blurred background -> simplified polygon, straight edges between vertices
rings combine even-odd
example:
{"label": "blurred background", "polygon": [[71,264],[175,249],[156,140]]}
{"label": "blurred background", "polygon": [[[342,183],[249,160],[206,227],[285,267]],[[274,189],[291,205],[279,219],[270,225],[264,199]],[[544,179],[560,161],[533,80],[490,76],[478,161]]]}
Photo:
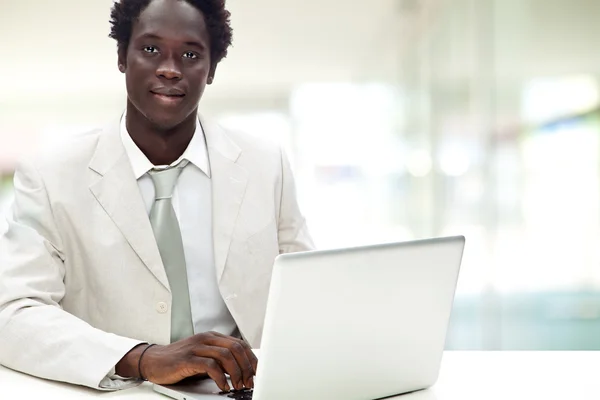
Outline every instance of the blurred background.
{"label": "blurred background", "polygon": [[[318,247],[328,248],[456,234],[466,235],[467,243],[447,345],[448,349],[600,349],[600,53],[598,49],[600,0],[579,0],[228,0],[236,42],[201,104],[201,112],[228,126],[285,140],[296,174],[300,200]],[[17,159],[50,141],[92,128],[118,116],[125,104],[124,81],[117,68],[115,43],[108,38],[110,0],[0,1],[0,180],[0,213],[10,206],[12,173]]]}

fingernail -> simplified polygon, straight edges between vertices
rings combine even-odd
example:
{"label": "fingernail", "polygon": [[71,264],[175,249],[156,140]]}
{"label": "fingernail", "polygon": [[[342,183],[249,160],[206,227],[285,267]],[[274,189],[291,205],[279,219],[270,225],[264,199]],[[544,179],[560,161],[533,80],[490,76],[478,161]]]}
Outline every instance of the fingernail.
{"label": "fingernail", "polygon": [[250,388],[254,388],[254,380],[252,376],[249,381],[250,383]]}
{"label": "fingernail", "polygon": [[231,391],[231,389],[229,385],[227,384],[226,383],[225,390],[227,392]]}

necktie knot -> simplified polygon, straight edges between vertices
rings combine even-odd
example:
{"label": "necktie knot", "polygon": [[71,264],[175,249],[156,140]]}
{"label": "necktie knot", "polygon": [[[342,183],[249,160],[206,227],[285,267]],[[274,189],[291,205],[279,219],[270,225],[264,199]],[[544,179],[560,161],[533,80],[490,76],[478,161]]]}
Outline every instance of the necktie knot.
{"label": "necktie knot", "polygon": [[183,169],[188,164],[187,159],[177,165],[163,169],[153,169],[148,172],[153,182],[155,189],[155,200],[170,199],[173,195],[174,189],[178,179]]}

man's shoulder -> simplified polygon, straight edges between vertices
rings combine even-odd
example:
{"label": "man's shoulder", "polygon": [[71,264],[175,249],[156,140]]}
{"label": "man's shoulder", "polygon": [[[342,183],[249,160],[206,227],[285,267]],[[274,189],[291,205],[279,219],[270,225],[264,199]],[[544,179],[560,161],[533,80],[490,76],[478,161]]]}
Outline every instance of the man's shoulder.
{"label": "man's shoulder", "polygon": [[282,137],[269,132],[257,132],[250,130],[228,128],[220,125],[222,131],[233,143],[239,147],[243,154],[249,155],[251,154],[263,157],[275,157],[279,158],[281,155]]}
{"label": "man's shoulder", "polygon": [[21,160],[21,164],[27,164],[34,167],[43,174],[50,173],[71,173],[82,169],[88,165],[94,154],[99,138],[103,131],[103,128],[96,128],[60,137],[50,141],[46,141],[35,150]]}

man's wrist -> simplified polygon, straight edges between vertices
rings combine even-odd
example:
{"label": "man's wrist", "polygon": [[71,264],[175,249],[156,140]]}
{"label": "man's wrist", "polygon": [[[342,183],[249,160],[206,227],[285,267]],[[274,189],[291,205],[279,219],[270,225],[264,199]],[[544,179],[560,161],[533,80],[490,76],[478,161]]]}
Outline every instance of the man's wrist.
{"label": "man's wrist", "polygon": [[142,369],[142,361],[144,356],[148,350],[154,346],[156,346],[156,344],[150,344],[144,349],[139,357],[138,364],[138,374],[142,380],[146,381],[148,380]]}
{"label": "man's wrist", "polygon": [[144,350],[150,346],[149,344],[145,343],[146,344],[141,344],[135,347],[131,350],[117,363],[116,368],[116,374],[124,378],[128,378],[141,379],[141,377],[138,369],[139,365],[140,357]]}

